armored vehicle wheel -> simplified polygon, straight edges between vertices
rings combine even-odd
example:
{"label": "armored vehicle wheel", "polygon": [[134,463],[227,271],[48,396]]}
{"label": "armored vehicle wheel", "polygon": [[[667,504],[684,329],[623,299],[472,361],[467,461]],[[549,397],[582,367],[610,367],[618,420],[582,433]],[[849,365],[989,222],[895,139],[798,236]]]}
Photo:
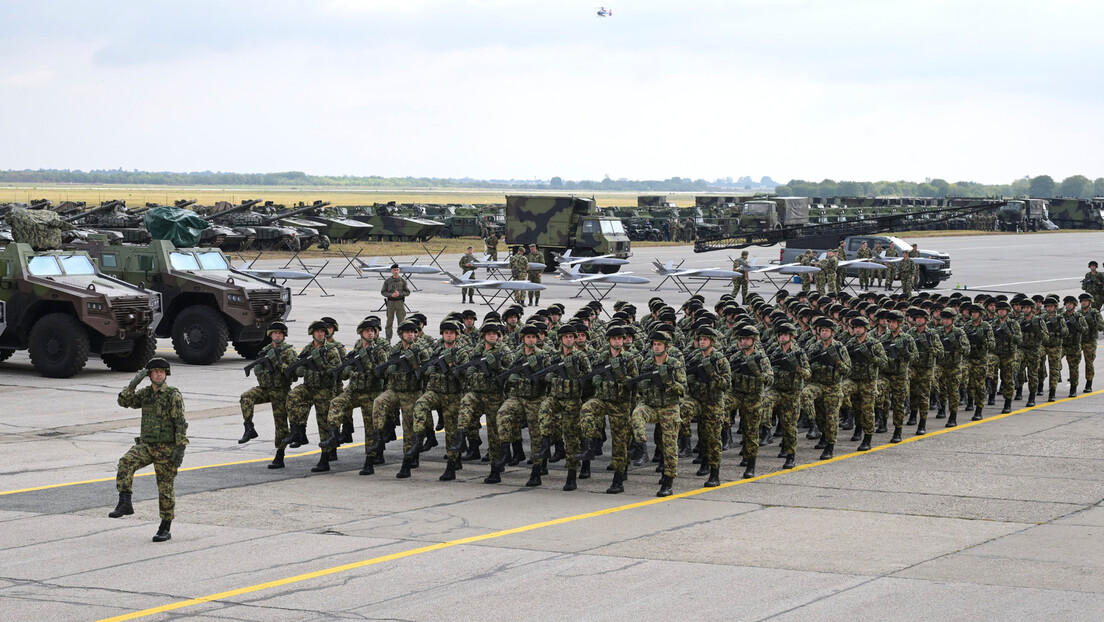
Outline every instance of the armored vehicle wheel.
{"label": "armored vehicle wheel", "polygon": [[0,362],[5,361],[13,355],[15,351],[13,350],[0,350]]}
{"label": "armored vehicle wheel", "polygon": [[64,313],[53,313],[45,316],[37,321],[31,331],[29,343],[29,353],[33,365],[44,376],[58,378],[67,378],[76,375],[86,364],[89,353],[89,340],[85,328],[73,317]]}
{"label": "armored vehicle wheel", "polygon": [[438,234],[439,237],[445,238],[449,238],[453,237],[452,230],[447,227],[441,230]]}
{"label": "armored vehicle wheel", "polygon": [[241,356],[246,359],[252,360],[256,358],[264,347],[271,342],[270,338],[266,338],[265,340],[256,342],[244,342],[234,341],[233,346],[236,352]]}
{"label": "armored vehicle wheel", "polygon": [[229,337],[229,331],[225,320],[219,312],[209,307],[201,306],[193,306],[182,311],[174,321],[172,329],[172,341],[175,352],[188,364],[208,365],[218,361],[226,351]]}
{"label": "armored vehicle wheel", "polygon": [[156,350],[156,338],[151,332],[141,337],[136,339],[130,354],[102,354],[101,359],[107,367],[115,371],[126,372],[134,372],[143,368],[154,355]]}

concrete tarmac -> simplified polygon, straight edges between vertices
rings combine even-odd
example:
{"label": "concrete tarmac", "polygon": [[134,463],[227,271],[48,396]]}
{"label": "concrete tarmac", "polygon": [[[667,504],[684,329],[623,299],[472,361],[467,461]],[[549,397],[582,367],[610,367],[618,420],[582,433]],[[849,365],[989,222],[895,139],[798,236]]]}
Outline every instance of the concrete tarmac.
{"label": "concrete tarmac", "polygon": [[[207,368],[179,364],[168,340],[161,340],[158,353],[174,363],[170,382],[186,396],[191,444],[177,482],[177,506],[171,542],[150,543],[158,521],[153,469],[135,479],[135,515],[113,521],[115,464],[138,432],[139,411],[120,409],[114,399],[130,375],[111,372],[96,359],[75,379],[40,378],[22,352],[0,366],[0,620],[87,620],[121,616],[234,620],[432,620],[460,617],[542,620],[598,620],[644,616],[674,619],[795,620],[1002,620],[1014,616],[1104,620],[1104,394],[1077,392],[1077,397],[1001,415],[998,406],[985,408],[985,420],[948,429],[930,413],[928,435],[888,446],[889,434],[875,435],[876,450],[858,455],[843,432],[833,461],[819,462],[812,442],[799,435],[798,469],[783,473],[775,444],[761,448],[757,479],[741,482],[738,449],[723,453],[722,488],[704,489],[689,459],[680,461],[674,497],[659,500],[653,464],[630,470],[624,495],[606,495],[608,454],[594,462],[594,477],[563,493],[564,463],[552,464],[541,488],[525,488],[529,468],[509,466],[500,485],[485,485],[486,463],[466,463],[454,482],[437,481],[445,466],[442,446],[428,452],[410,480],[396,480],[399,443],[388,446],[388,464],[362,477],[363,445],[343,446],[329,474],[311,474],[316,446],[291,450],[284,470],[269,470],[273,432],[266,405],[257,408],[258,439],[242,445],[238,395],[254,383],[240,372],[245,362],[233,352]],[[939,291],[960,283],[975,291],[1076,294],[1099,233],[925,238],[919,246],[951,253],[954,275]],[[337,338],[351,344],[356,322],[380,307],[379,276],[331,278],[342,267],[333,262],[318,280],[334,297],[322,297],[314,285],[293,300],[291,343],[303,345],[309,321],[330,314],[342,324]],[[638,249],[627,271],[654,278],[651,286],[618,286],[605,301],[630,300],[640,308],[655,294],[678,306],[687,296],[668,282],[658,293],[650,260],[685,262],[684,267],[730,267],[725,253],[694,255],[689,247]],[[428,314],[432,329],[460,295],[437,277],[416,277],[410,307]],[[571,300],[578,289],[545,274],[541,306],[562,301],[571,313],[588,298]],[[702,291],[710,305],[731,287],[713,280]],[[775,247],[750,250],[762,263],[778,255]],[[754,292],[774,293],[770,283],[755,280]],[[442,266],[455,268],[459,256],[444,256]]]}

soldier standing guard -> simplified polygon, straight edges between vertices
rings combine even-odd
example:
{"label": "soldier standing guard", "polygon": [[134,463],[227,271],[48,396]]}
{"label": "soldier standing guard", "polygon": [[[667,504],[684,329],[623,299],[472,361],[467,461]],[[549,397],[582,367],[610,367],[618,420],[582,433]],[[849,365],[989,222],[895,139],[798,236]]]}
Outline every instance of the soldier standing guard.
{"label": "soldier standing guard", "polygon": [[735,297],[738,293],[741,297],[741,303],[746,305],[746,300],[748,293],[748,269],[750,265],[748,260],[749,252],[744,250],[739,258],[734,260],[732,270],[742,273],[733,278],[733,285],[732,296]]}
{"label": "soldier standing guard", "polygon": [[244,433],[237,443],[242,444],[258,436],[253,422],[254,406],[259,403],[270,403],[274,419],[276,455],[267,468],[274,469],[283,468],[286,444],[282,442],[289,432],[286,405],[288,394],[291,388],[291,381],[283,372],[296,361],[296,354],[293,346],[285,342],[288,330],[284,322],[272,322],[266,332],[272,342],[262,349],[257,358],[249,367],[254,369],[258,385],[241,394],[240,399],[240,406],[244,423]]}
{"label": "soldier standing guard", "polygon": [[[858,270],[859,284],[859,289],[865,291],[870,289],[872,282],[872,278],[874,270],[864,268]],[[874,254],[868,246],[866,241],[863,241],[859,249],[856,253],[856,258],[862,260],[869,260],[873,258]]]}
{"label": "soldier standing guard", "polygon": [[492,229],[489,234],[484,239],[486,252],[490,260],[494,261],[498,261],[498,251],[499,237],[497,233]]}
{"label": "soldier standing guard", "polygon": [[386,301],[386,338],[389,343],[393,335],[393,327],[395,323],[402,324],[406,316],[405,299],[411,294],[406,280],[400,276],[400,270],[398,264],[392,264],[390,277],[385,279],[381,288],[381,293]]}
{"label": "soldier standing guard", "polygon": [[1093,308],[1100,310],[1104,301],[1104,273],[1098,272],[1098,264],[1095,260],[1088,263],[1089,272],[1087,272],[1082,282],[1082,288],[1090,295]]}
{"label": "soldier standing guard", "polygon": [[[464,254],[459,261],[459,266],[461,270],[461,277],[470,272],[474,272],[475,268],[472,265],[476,260],[473,254],[473,246],[468,246]],[[461,288],[462,304],[466,302],[470,302],[474,304],[474,298],[475,288]]]}
{"label": "soldier standing guard", "polygon": [[[170,364],[160,357],[149,361],[144,369],[138,372],[118,397],[118,405],[142,410],[140,436],[135,438],[135,445],[119,460],[116,480],[119,499],[116,507],[108,516],[114,518],[133,514],[132,499],[133,476],[135,471],[152,463],[155,469],[161,522],[153,541],[162,542],[171,539],[170,529],[175,507],[174,481],[188,443],[184,403],[179,390],[166,384],[166,379],[170,372]],[[136,392],[136,388],[147,376],[153,385]]]}
{"label": "soldier standing guard", "polygon": [[[544,259],[543,254],[538,251],[536,243],[529,244],[529,253],[526,257],[528,267],[536,263],[543,263]],[[541,284],[542,270],[529,269],[527,272],[529,282]],[[534,290],[527,292],[528,305],[539,305],[540,297],[540,290]]]}
{"label": "soldier standing guard", "polygon": [[[528,268],[528,261],[524,253],[523,247],[519,245],[514,248],[514,254],[509,257],[509,266],[511,270],[511,280],[516,281],[525,281]],[[523,306],[525,305],[525,292],[519,290],[514,293],[514,298],[516,303]]]}

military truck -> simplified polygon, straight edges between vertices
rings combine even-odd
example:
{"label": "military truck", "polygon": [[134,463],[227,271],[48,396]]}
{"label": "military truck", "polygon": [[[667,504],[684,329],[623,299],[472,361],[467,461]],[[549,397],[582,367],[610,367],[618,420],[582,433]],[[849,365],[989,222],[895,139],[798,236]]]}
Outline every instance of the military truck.
{"label": "military truck", "polygon": [[666,195],[639,195],[637,198],[637,207],[646,208],[677,208],[676,203],[667,200]]}
{"label": "military truck", "polygon": [[1104,229],[1104,204],[1099,199],[1095,201],[1087,199],[1065,198],[1053,198],[1048,200],[1049,219],[1062,229]]}
{"label": "military truck", "polygon": [[[626,259],[631,255],[630,240],[619,218],[602,214],[597,207],[595,200],[571,196],[529,195],[508,195],[506,211],[506,246],[536,244],[545,256],[546,271],[553,271],[557,263],[551,253],[570,250],[575,257],[583,257],[610,254]],[[601,266],[602,272],[616,272],[620,266]]]}
{"label": "military truck", "polygon": [[[809,197],[777,197],[770,199],[757,199],[746,201],[741,205],[740,226],[742,231],[762,231],[787,227],[805,225],[809,223],[809,212],[811,201]],[[834,215],[826,214],[830,223]]]}
{"label": "military truck", "polygon": [[996,213],[998,229],[1002,231],[1020,232],[1025,231],[1038,231],[1046,228],[1043,221],[1047,219],[1047,205],[1045,200],[1040,199],[1007,200],[1007,204],[999,208]]}
{"label": "military truck", "polygon": [[109,368],[116,371],[131,372],[141,369],[155,353],[156,339],[151,331],[162,316],[162,298],[160,294],[102,274],[86,252],[67,250],[35,251],[29,244],[12,242],[0,254],[0,363],[19,350],[29,350],[31,362],[38,372],[47,377],[66,378],[74,376],[85,366],[90,353],[98,354]]}
{"label": "military truck", "polygon": [[267,342],[267,328],[272,321],[286,319],[291,309],[290,289],[231,268],[223,254],[216,248],[177,248],[168,240],[155,240],[146,246],[110,246],[92,250],[104,272],[129,282],[141,284],[161,294],[164,300],[164,314],[154,328],[157,337],[171,338],[175,351],[185,363],[201,365],[213,364],[223,356],[230,341],[240,355],[248,359],[254,359]]}

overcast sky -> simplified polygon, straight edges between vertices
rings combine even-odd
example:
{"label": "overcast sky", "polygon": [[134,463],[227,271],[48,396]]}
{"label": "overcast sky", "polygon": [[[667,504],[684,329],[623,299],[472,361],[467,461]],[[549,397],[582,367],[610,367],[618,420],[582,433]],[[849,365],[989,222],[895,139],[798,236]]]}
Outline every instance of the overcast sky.
{"label": "overcast sky", "polygon": [[1104,3],[1097,1],[635,0],[609,5],[613,17],[597,18],[598,2],[566,0],[417,0],[74,2],[0,0],[0,169],[50,168],[260,172],[299,170],[314,174],[544,179],[556,175],[569,179],[758,176],[847,180],[946,178],[999,184],[1028,174],[1104,176],[1104,55],[1100,48]]}

